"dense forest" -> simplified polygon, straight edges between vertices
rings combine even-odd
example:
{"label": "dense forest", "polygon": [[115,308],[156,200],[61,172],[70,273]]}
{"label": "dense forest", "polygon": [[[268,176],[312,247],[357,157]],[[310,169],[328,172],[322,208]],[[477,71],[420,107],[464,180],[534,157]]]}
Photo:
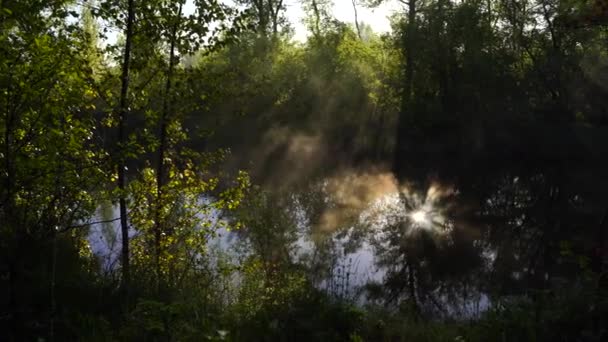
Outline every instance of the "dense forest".
{"label": "dense forest", "polygon": [[[329,0],[0,0],[0,341],[607,341],[608,337],[608,4],[605,0],[345,0],[353,14],[353,22],[338,21]],[[399,6],[390,19],[392,31],[380,33],[356,13],[391,2]],[[288,6],[302,6],[304,22],[293,22],[287,14]],[[296,26],[308,29],[305,40],[293,39]]]}

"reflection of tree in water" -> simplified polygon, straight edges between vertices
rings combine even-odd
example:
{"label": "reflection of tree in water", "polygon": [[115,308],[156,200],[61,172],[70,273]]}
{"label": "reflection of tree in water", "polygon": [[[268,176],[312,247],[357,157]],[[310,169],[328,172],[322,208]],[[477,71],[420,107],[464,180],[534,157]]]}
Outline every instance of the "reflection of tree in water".
{"label": "reflection of tree in water", "polygon": [[370,239],[375,249],[377,266],[387,270],[381,284],[371,284],[367,287],[372,290],[382,284],[384,288],[380,296],[393,305],[406,303],[418,314],[432,314],[447,315],[449,311],[454,311],[458,305],[465,304],[479,294],[473,286],[470,290],[461,287],[467,283],[454,278],[477,266],[480,262],[476,254],[469,251],[474,246],[467,246],[459,236],[459,232],[455,229],[454,220],[449,216],[457,193],[452,190],[440,189],[438,185],[432,185],[424,195],[405,190],[385,196],[373,204],[360,217],[363,225],[369,227]]}

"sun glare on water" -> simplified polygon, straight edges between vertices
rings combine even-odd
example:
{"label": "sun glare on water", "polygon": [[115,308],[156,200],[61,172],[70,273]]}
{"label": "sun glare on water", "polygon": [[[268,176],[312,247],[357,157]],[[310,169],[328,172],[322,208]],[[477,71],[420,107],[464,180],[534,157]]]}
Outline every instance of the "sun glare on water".
{"label": "sun glare on water", "polygon": [[428,221],[427,214],[422,210],[418,210],[416,211],[415,211],[411,214],[411,218],[415,221],[414,222],[421,224],[425,223]]}
{"label": "sun glare on water", "polygon": [[441,234],[446,232],[447,227],[449,226],[443,206],[439,204],[439,199],[443,194],[437,188],[431,187],[426,194],[415,194],[405,191],[401,193],[390,193],[381,197],[374,202],[364,211],[360,217],[360,221],[366,224],[373,229],[380,230],[388,226],[393,226],[402,222],[409,222],[408,234],[420,229],[431,231]]}

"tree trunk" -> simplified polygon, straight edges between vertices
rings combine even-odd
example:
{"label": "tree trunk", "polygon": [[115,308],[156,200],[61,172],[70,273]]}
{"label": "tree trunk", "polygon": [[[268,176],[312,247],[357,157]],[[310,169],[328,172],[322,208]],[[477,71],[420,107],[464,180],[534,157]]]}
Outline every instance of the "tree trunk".
{"label": "tree trunk", "polygon": [[352,2],[353,7],[354,11],[354,16],[355,25],[358,37],[361,40],[362,37],[358,20],[358,14],[357,9],[356,0],[351,0]]}
{"label": "tree trunk", "polygon": [[312,0],[312,6],[315,17],[315,25],[313,34],[318,38],[320,37],[320,14],[317,2],[316,0]]}
{"label": "tree trunk", "polygon": [[266,12],[266,8],[265,1],[263,0],[255,0],[254,2],[254,6],[255,6],[258,12],[258,32],[264,36],[268,35],[267,34],[268,22],[268,16]]}
{"label": "tree trunk", "polygon": [[396,178],[401,182],[405,169],[405,164],[403,161],[403,150],[408,135],[407,130],[411,121],[409,118],[411,115],[411,105],[413,97],[414,79],[414,62],[415,58],[414,54],[416,34],[416,0],[410,0],[408,3],[408,19],[406,31],[403,37],[403,41],[402,50],[405,56],[404,81],[405,81],[401,96],[401,104],[397,127],[396,145],[394,149],[394,154],[393,171]]}
{"label": "tree trunk", "polygon": [[162,282],[161,262],[160,262],[162,250],[162,235],[164,228],[164,220],[161,213],[163,205],[163,189],[166,183],[164,160],[167,147],[167,126],[171,108],[172,100],[171,93],[173,73],[175,66],[175,54],[177,35],[177,31],[179,26],[182,13],[182,4],[180,3],[176,19],[171,36],[169,62],[165,87],[165,95],[163,99],[163,108],[160,121],[160,142],[158,150],[157,179],[157,203],[155,217],[155,265],[157,281],[157,289],[160,293]]}
{"label": "tree trunk", "polygon": [[128,109],[129,78],[130,68],[130,62],[133,33],[133,24],[135,15],[134,10],[134,0],[128,0],[127,20],[125,34],[126,39],[124,49],[122,71],[119,116],[119,124],[118,122],[119,133],[118,142],[119,146],[118,179],[118,187],[120,191],[119,204],[122,241],[122,280],[121,287],[127,294],[130,280],[130,266],[128,224],[125,188],[126,190],[126,177],[125,172],[126,164],[126,160],[124,152],[126,140],[125,125]]}
{"label": "tree trunk", "polygon": [[279,14],[283,5],[283,0],[278,0],[275,7],[273,8],[271,4],[270,8],[272,13],[272,21],[273,37],[275,40],[278,34],[278,28]]}
{"label": "tree trunk", "polygon": [[448,72],[447,68],[448,64],[448,58],[447,56],[450,52],[444,37],[444,29],[446,22],[445,12],[447,9],[446,0],[439,0],[437,4],[437,9],[438,13],[437,18],[438,19],[436,36],[437,56],[437,67],[439,86],[439,91],[440,101],[442,108],[443,115],[447,115],[450,107],[448,77]]}

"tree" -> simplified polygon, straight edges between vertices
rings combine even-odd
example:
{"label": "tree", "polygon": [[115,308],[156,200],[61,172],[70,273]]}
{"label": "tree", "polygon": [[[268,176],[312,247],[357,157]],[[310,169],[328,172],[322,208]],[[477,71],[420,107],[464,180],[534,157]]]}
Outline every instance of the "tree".
{"label": "tree", "polygon": [[322,29],[333,27],[332,18],[330,14],[331,10],[332,2],[328,0],[306,0],[302,2],[304,8],[308,13],[306,20],[309,29],[313,35],[317,39],[321,39],[324,30]]}
{"label": "tree", "polygon": [[279,26],[285,23],[285,19],[283,15],[285,8],[283,0],[238,0],[239,4],[247,6],[256,20],[255,26],[257,31],[262,37],[266,37],[270,36],[276,38],[279,32]]}
{"label": "tree", "polygon": [[127,7],[125,33],[125,42],[122,65],[120,98],[119,102],[118,137],[119,154],[118,158],[117,171],[118,175],[117,180],[118,189],[120,193],[119,198],[122,245],[122,272],[123,276],[122,285],[128,297],[128,292],[130,280],[129,230],[127,213],[126,184],[126,164],[124,150],[126,142],[125,123],[129,105],[129,95],[130,67],[132,46],[133,34],[133,26],[135,19],[135,0],[128,0]]}
{"label": "tree", "polygon": [[[0,264],[8,279],[2,283],[3,291],[8,297],[1,302],[8,304],[3,313],[8,319],[3,321],[3,337],[14,341],[44,336],[55,337],[66,309],[59,298],[70,282],[85,274],[83,258],[87,255],[86,227],[79,223],[86,221],[95,209],[96,198],[103,190],[99,185],[105,175],[103,165],[107,159],[105,152],[96,148],[94,119],[89,113],[97,96],[87,80],[91,77],[89,62],[82,52],[86,50],[86,44],[81,38],[84,32],[75,24],[66,19],[79,15],[67,9],[67,1],[37,2],[19,1],[1,4],[0,15],[2,55],[0,80],[2,109],[0,153],[0,180],[2,184],[0,192],[0,231],[2,250]],[[69,266],[77,266],[67,273]]]}
{"label": "tree", "polygon": [[[243,13],[219,1],[151,0],[60,1],[5,1],[0,3],[0,232],[0,340],[255,340],[264,339],[351,340],[501,340],[605,339],[606,297],[607,162],[606,45],[601,6],[576,1],[532,0],[409,1],[393,21],[395,31],[377,36],[356,17],[354,27],[333,18],[330,1],[303,1],[311,36],[305,43],[289,41],[284,1],[242,0]],[[375,263],[365,292],[358,287],[366,275],[355,267],[359,249],[365,259],[372,248]],[[97,240],[117,241],[111,233],[123,235],[122,263]],[[116,41],[103,36],[107,29],[122,32]]]}

